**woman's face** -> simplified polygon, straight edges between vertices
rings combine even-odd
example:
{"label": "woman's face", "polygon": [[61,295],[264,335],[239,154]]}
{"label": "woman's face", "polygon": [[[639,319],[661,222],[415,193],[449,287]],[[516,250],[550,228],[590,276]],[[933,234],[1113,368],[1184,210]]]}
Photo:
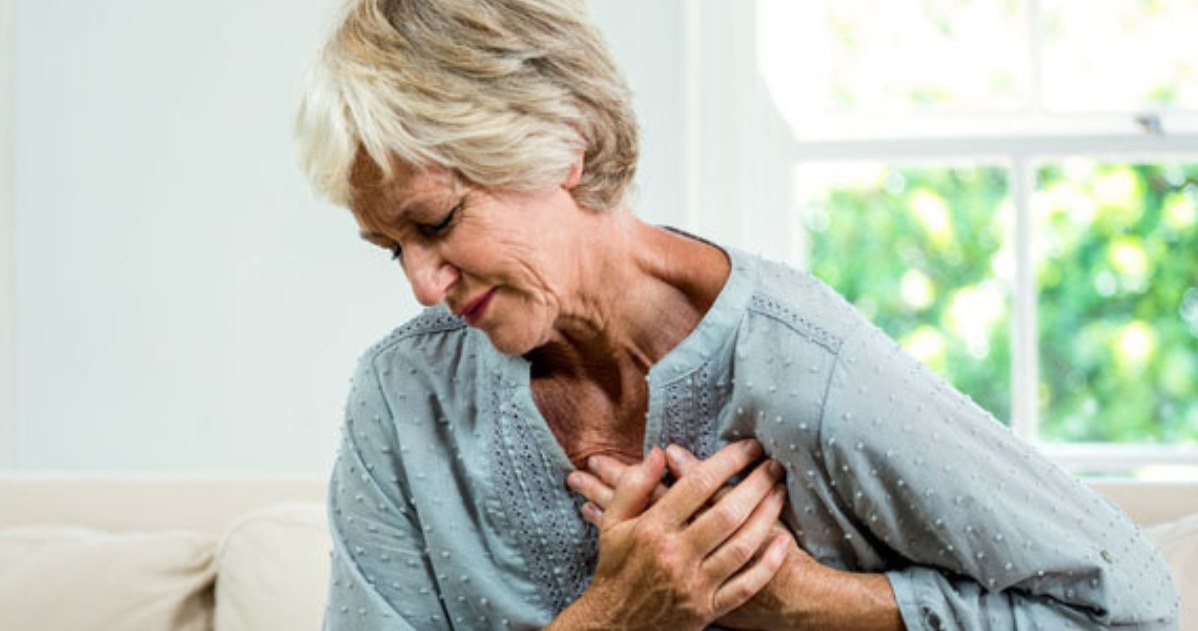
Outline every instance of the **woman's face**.
{"label": "woman's face", "polygon": [[408,278],[418,302],[428,307],[444,301],[450,310],[487,334],[496,349],[510,355],[522,355],[552,340],[556,320],[574,305],[565,304],[566,297],[575,296],[585,224],[589,212],[577,206],[569,192],[579,177],[573,171],[562,185],[530,193],[473,188],[444,170],[419,170],[400,163],[392,180],[381,185],[381,172],[372,161],[359,156],[350,179],[354,193],[350,204],[364,239],[393,252]]}

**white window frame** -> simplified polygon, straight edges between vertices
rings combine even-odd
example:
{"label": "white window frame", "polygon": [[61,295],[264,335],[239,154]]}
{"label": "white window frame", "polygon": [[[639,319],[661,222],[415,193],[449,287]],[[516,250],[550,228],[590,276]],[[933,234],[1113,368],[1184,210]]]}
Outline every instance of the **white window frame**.
{"label": "white window frame", "polygon": [[[981,134],[973,121],[973,134],[939,125],[916,128],[906,124],[903,136],[884,123],[872,126],[831,122],[824,137],[799,140],[772,107],[756,63],[756,3],[734,3],[717,0],[693,0],[687,4],[687,143],[687,227],[798,265],[800,230],[785,174],[802,162],[875,161],[889,164],[971,162],[1005,165],[1010,175],[1010,196],[1016,212],[1010,239],[1016,256],[1012,311],[1011,426],[1016,434],[1041,448],[1050,458],[1073,470],[1102,471],[1133,470],[1152,465],[1198,465],[1198,446],[1045,443],[1039,439],[1037,317],[1035,230],[1031,201],[1038,166],[1051,160],[1070,157],[1109,161],[1198,161],[1198,116],[1176,115],[1163,119],[1163,134],[1151,133],[1126,116],[1039,116],[1007,124],[998,119]],[[754,205],[738,217],[734,210],[738,204]],[[787,165],[781,176],[771,164]],[[772,178],[782,178],[783,185],[769,184]]]}

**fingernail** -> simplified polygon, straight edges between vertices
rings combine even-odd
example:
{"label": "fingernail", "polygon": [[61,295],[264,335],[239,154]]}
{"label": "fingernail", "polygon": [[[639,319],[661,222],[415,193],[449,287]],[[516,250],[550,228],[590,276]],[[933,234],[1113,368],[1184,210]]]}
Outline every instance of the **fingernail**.
{"label": "fingernail", "polygon": [[768,473],[775,478],[779,478],[783,475],[784,471],[780,464],[774,460],[770,460],[767,465]]}
{"label": "fingernail", "polygon": [[670,444],[666,450],[666,454],[672,464],[676,465],[682,463],[682,448],[675,444]]}
{"label": "fingernail", "polygon": [[566,481],[569,488],[573,490],[577,490],[578,480],[578,474],[572,473],[567,475]]}
{"label": "fingernail", "polygon": [[760,449],[760,443],[754,439],[748,439],[742,442],[742,449],[751,454],[757,453]]}
{"label": "fingernail", "polygon": [[592,503],[588,502],[582,506],[581,511],[585,517],[593,521],[598,520],[600,516],[596,506]]}
{"label": "fingernail", "polygon": [[597,456],[591,456],[587,458],[586,465],[589,470],[595,471],[597,466]]}

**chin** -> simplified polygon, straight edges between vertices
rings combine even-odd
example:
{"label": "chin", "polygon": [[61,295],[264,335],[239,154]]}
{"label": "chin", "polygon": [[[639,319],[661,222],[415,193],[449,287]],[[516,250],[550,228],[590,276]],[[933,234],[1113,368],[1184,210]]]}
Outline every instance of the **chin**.
{"label": "chin", "polygon": [[[542,309],[521,310],[519,317],[513,318],[509,317],[492,319],[490,326],[481,327],[496,350],[508,356],[524,356],[549,342],[552,338],[553,327],[551,314]],[[505,313],[510,316],[515,314]]]}
{"label": "chin", "polygon": [[543,343],[529,330],[515,331],[500,329],[495,331],[487,331],[488,338],[497,351],[509,356],[522,356],[530,352]]}

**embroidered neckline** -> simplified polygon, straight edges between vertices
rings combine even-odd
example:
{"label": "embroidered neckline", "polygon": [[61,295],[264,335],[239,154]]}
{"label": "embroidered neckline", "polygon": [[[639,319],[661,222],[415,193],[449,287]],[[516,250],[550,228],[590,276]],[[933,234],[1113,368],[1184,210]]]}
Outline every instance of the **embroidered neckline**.
{"label": "embroidered neckline", "polygon": [[[584,500],[566,487],[564,479],[573,466],[533,402],[530,387],[528,362],[521,357],[508,357],[492,351],[486,367],[490,374],[492,427],[488,452],[495,488],[510,524],[512,540],[528,566],[539,597],[549,611],[560,612],[587,589],[597,560],[597,530],[583,519],[579,511]],[[679,443],[705,458],[715,452],[718,444],[717,430],[720,407],[727,398],[732,385],[718,382],[713,359],[734,335],[750,301],[756,282],[756,261],[747,255],[725,248],[733,267],[728,280],[709,310],[691,332],[649,371],[650,398],[645,431],[645,445]]]}

